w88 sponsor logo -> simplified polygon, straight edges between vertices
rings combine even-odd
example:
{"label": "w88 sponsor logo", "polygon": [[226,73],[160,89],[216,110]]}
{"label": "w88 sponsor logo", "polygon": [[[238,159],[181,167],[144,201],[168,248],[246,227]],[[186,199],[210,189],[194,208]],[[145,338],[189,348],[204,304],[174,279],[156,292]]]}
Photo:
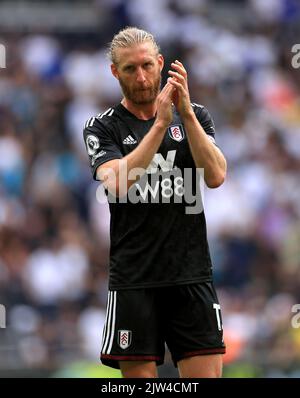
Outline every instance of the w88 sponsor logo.
{"label": "w88 sponsor logo", "polygon": [[[142,168],[134,168],[128,171],[127,166],[127,161],[120,162],[118,176],[116,176],[115,171],[110,168],[110,178],[114,179],[116,185],[118,180],[119,191],[123,193],[118,198],[115,192],[105,192],[102,184],[98,187],[96,196],[99,203],[129,203],[182,203],[186,204],[185,210],[186,214],[200,214],[203,210],[204,188],[204,169],[199,169],[185,168],[182,170],[175,165],[176,150],[172,150],[167,152],[166,158],[160,153],[156,153],[151,162],[146,170]],[[127,186],[127,180],[132,180],[136,181],[128,190]],[[101,176],[97,174],[101,181]]]}
{"label": "w88 sponsor logo", "polygon": [[[162,203],[164,203],[173,197],[176,204],[182,202],[181,198],[184,196],[184,181],[183,177],[179,176],[171,178],[172,176],[168,177],[164,177],[160,180],[157,174],[155,178],[151,177],[151,182],[145,180],[144,184],[140,183],[136,184],[136,188],[139,194],[144,201],[156,202],[160,202],[160,195],[162,199]],[[175,198],[180,199],[178,203]]]}

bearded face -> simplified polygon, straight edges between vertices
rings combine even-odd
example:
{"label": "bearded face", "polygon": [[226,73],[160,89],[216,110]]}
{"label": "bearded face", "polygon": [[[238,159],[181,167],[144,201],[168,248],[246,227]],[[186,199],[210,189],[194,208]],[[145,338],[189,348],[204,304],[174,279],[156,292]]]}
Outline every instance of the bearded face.
{"label": "bearded face", "polygon": [[126,79],[120,77],[119,80],[120,85],[125,98],[126,98],[136,105],[148,104],[154,102],[160,90],[161,82],[161,77],[160,72],[158,74],[152,81],[147,83],[147,85],[139,86],[141,85],[134,85]]}
{"label": "bearded face", "polygon": [[112,64],[112,71],[114,75],[118,79],[124,95],[124,97],[136,105],[141,105],[150,104],[154,102],[160,90],[161,82],[161,70],[163,66],[163,60],[162,56],[158,54],[151,43],[147,42],[130,47],[118,49],[118,61],[117,65]]}

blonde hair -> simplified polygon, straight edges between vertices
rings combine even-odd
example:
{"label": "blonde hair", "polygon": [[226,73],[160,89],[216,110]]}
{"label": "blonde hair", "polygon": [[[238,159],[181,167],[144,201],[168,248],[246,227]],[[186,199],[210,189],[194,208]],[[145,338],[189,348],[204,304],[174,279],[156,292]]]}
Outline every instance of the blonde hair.
{"label": "blonde hair", "polygon": [[152,34],[136,27],[127,27],[120,31],[113,38],[110,44],[108,52],[108,56],[112,63],[117,64],[116,50],[119,48],[127,48],[139,44],[146,42],[151,42],[158,55],[160,49],[154,38]]}

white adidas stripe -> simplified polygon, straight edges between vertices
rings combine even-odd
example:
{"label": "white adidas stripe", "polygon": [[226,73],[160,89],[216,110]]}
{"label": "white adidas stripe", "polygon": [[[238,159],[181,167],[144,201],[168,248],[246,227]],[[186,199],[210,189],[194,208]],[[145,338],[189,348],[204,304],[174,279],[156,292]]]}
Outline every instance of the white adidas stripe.
{"label": "white adidas stripe", "polygon": [[[110,108],[105,111],[106,112],[100,113],[96,116],[100,119],[104,117],[105,115],[110,116],[114,113],[114,109]],[[90,127],[92,127],[96,118],[96,117],[91,117],[91,118],[88,119],[85,124],[85,128]]]}
{"label": "white adidas stripe", "polygon": [[113,307],[113,313],[112,324],[112,328],[109,345],[108,347],[107,354],[110,354],[113,343],[115,331],[116,315],[116,303],[117,299],[116,296],[117,292],[115,291],[112,293],[114,294]]}
{"label": "white adidas stripe", "polygon": [[107,323],[110,306],[111,298],[111,292],[108,292],[108,297],[106,310],[106,314],[104,326],[102,338],[102,344],[101,342],[102,349],[103,351],[104,343],[105,339],[106,341],[107,327]]}
{"label": "white adidas stripe", "polygon": [[88,119],[85,124],[85,128],[90,127],[92,127],[93,123],[94,123],[95,117],[92,117]]}
{"label": "white adidas stripe", "polygon": [[106,115],[112,111],[112,108],[109,108],[109,109],[102,113],[98,115],[99,120],[100,119],[104,117]]}
{"label": "white adidas stripe", "polygon": [[116,291],[112,292],[109,292],[108,303],[107,312],[107,316],[105,324],[103,340],[102,354],[109,354],[112,347],[113,340],[114,336],[115,327],[116,309]]}
{"label": "white adidas stripe", "polygon": [[95,120],[95,117],[92,117],[90,123],[89,121],[88,127],[92,127]]}
{"label": "white adidas stripe", "polygon": [[192,103],[190,104],[194,107],[204,108],[205,107],[196,103]]}

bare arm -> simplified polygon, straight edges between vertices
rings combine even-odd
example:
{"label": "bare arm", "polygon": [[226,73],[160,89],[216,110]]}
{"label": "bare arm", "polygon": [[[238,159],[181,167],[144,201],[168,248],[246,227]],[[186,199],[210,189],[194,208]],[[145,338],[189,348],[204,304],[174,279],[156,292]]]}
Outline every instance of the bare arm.
{"label": "bare arm", "polygon": [[157,151],[163,139],[166,130],[172,119],[172,103],[171,99],[174,88],[168,82],[159,95],[157,101],[158,101],[157,116],[153,126],[140,143],[130,154],[121,159],[115,159],[107,162],[99,166],[97,170],[97,178],[103,182],[105,187],[114,195],[119,196],[125,195],[130,187],[132,185],[138,180],[148,167],[153,157]]}
{"label": "bare arm", "polygon": [[227,166],[225,157],[224,156],[217,146],[214,145],[208,137],[199,122],[191,106],[187,82],[187,74],[182,64],[178,61],[171,64],[175,71],[170,70],[169,73],[172,77],[167,80],[177,89],[173,97],[175,105],[180,114],[186,130],[192,155],[197,168],[204,168],[204,178],[208,187],[215,188],[221,185],[225,179]]}
{"label": "bare arm", "polygon": [[226,160],[219,148],[210,140],[200,124],[195,114],[192,109],[191,113],[183,117],[184,126],[187,132],[188,139],[192,155],[197,168],[204,168],[204,178],[208,187],[213,188],[217,188],[224,182],[226,173]]}

